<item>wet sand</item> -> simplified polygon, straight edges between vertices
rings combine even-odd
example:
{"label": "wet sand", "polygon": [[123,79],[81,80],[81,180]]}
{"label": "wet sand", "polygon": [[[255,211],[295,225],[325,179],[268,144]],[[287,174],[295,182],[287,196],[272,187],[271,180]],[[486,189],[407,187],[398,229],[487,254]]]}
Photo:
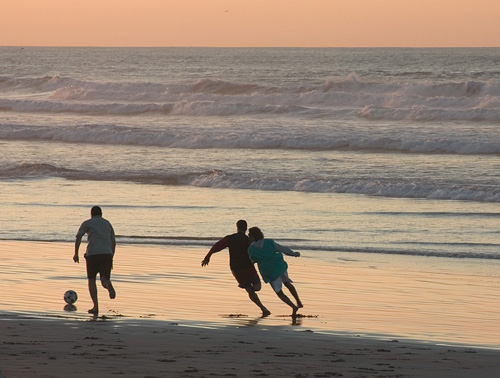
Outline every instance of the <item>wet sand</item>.
{"label": "wet sand", "polygon": [[[151,377],[183,376],[188,377],[226,376],[361,377],[496,377],[500,375],[500,339],[497,323],[500,313],[497,304],[499,283],[496,277],[405,270],[380,267],[367,268],[353,261],[331,264],[308,257],[288,258],[290,274],[305,305],[295,323],[290,316],[290,309],[279,300],[266,284],[259,296],[273,314],[261,319],[258,308],[250,302],[245,292],[237,287],[228,267],[227,252],[214,255],[209,267],[200,267],[206,248],[119,245],[112,275],[118,298],[110,300],[103,289],[99,289],[101,315],[95,320],[85,311],[92,306],[87,290],[84,264],[72,263],[72,243],[1,242],[0,281],[2,285],[0,296],[0,369],[6,377],[61,377],[94,375],[98,376]],[[69,289],[76,290],[79,296],[75,311],[64,311],[63,293]]]}

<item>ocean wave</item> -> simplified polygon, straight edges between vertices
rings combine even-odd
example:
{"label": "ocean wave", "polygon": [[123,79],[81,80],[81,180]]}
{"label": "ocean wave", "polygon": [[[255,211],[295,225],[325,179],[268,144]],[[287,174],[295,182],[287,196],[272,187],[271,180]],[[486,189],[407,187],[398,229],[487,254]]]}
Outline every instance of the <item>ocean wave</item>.
{"label": "ocean wave", "polygon": [[436,83],[431,81],[415,81],[411,82],[397,81],[384,82],[364,81],[354,73],[342,78],[330,78],[319,84],[299,85],[274,85],[243,83],[219,79],[203,79],[186,83],[108,82],[95,82],[76,80],[68,77],[48,76],[33,78],[16,78],[0,77],[0,111],[60,113],[130,115],[153,113],[172,115],[216,116],[275,113],[294,115],[298,113],[336,117],[339,111],[348,111],[352,116],[374,119],[427,121],[437,120],[500,121],[500,84],[492,82],[469,81]]}
{"label": "ocean wave", "polygon": [[89,171],[64,168],[49,164],[32,164],[24,163],[14,166],[0,168],[0,179],[30,179],[54,177],[72,180],[118,181],[170,186],[189,186],[211,188],[274,191],[292,191],[312,193],[341,193],[356,194],[385,197],[469,201],[500,203],[500,188],[494,185],[468,184],[441,184],[431,181],[409,182],[404,179],[399,180],[395,179],[389,181],[378,178],[356,179],[351,178],[331,179],[308,179],[294,180],[288,177],[267,177],[257,178],[250,175],[240,174],[228,174],[219,170],[185,172],[151,171],[146,170],[130,171]]}
{"label": "ocean wave", "polygon": [[[302,258],[307,258],[309,254],[321,253],[332,254],[329,260],[337,254],[350,253],[351,259],[355,259],[355,254],[407,256],[426,258],[461,259],[500,260],[500,255],[497,251],[499,246],[497,245],[475,243],[469,243],[470,249],[463,251],[449,252],[453,246],[448,244],[442,244],[440,249],[436,250],[428,250],[424,244],[418,248],[408,249],[393,248],[393,249],[386,248],[335,246],[321,244],[315,241],[305,244],[290,239],[286,244],[294,250],[301,251]],[[175,237],[165,236],[116,235],[118,242],[134,245],[156,245],[171,246],[194,247],[204,247],[209,248],[218,238],[207,238],[192,236]],[[28,241],[62,243],[68,243],[74,241],[62,236],[52,236],[44,237],[39,234],[39,237],[27,236],[12,236],[8,238],[0,238],[0,240]],[[345,257],[337,257],[341,261],[345,261]],[[492,250],[496,252],[485,252],[486,250]]]}
{"label": "ocean wave", "polygon": [[211,100],[202,100],[188,101],[182,100],[175,102],[150,103],[110,102],[106,103],[94,102],[90,103],[74,102],[61,102],[50,100],[40,100],[26,99],[20,100],[0,99],[0,111],[6,111],[32,113],[71,113],[85,115],[115,115],[130,116],[151,113],[166,115],[214,116],[257,114],[320,114],[324,111],[315,111],[299,105],[260,104],[238,103],[222,103]]}
{"label": "ocean wave", "polygon": [[[388,249],[390,248],[356,247],[323,245],[315,241],[308,241],[305,244],[298,240],[290,239],[286,241],[288,246],[294,250],[319,252],[336,253],[378,254],[407,256],[464,259],[500,260],[500,253],[485,252],[491,250],[496,251],[500,245],[493,244],[473,243],[465,243],[459,246],[469,247],[467,251],[448,252],[454,249],[452,244],[442,243],[439,249],[430,249],[423,243],[415,248],[408,248],[404,249],[396,248]],[[173,245],[178,246],[182,245],[197,246],[211,246],[217,238],[183,237],[155,236],[134,236],[120,235],[121,241],[133,244],[152,244]],[[307,253],[302,255],[307,256]]]}
{"label": "ocean wave", "polygon": [[478,218],[488,218],[492,217],[496,218],[500,218],[500,213],[486,212],[428,212],[424,211],[420,212],[392,211],[390,212],[363,212],[362,215],[374,215],[381,216],[379,215],[397,216],[401,216],[426,217],[451,218],[464,217],[469,218],[473,217]]}
{"label": "ocean wave", "polygon": [[498,108],[491,109],[471,108],[458,109],[436,108],[430,108],[426,106],[415,106],[403,108],[394,108],[367,106],[360,111],[360,116],[368,119],[379,120],[405,120],[428,121],[447,121],[460,120],[465,121],[491,121],[496,122],[500,120]]}
{"label": "ocean wave", "polygon": [[9,167],[0,168],[0,177],[10,179],[23,178],[27,178],[31,177],[35,178],[40,177],[70,177],[73,175],[78,175],[79,171],[70,169],[57,167],[53,165],[49,164],[31,164],[23,163],[18,165]]}
{"label": "ocean wave", "polygon": [[337,150],[448,154],[479,155],[500,155],[500,142],[499,138],[485,136],[481,138],[472,130],[468,133],[462,133],[445,130],[438,133],[433,131],[413,133],[398,129],[388,134],[383,130],[372,129],[369,133],[362,130],[348,130],[341,128],[311,128],[295,129],[291,128],[275,129],[269,128],[264,125],[234,129],[229,132],[223,127],[199,128],[188,126],[173,126],[166,128],[156,128],[125,126],[110,124],[85,124],[74,126],[40,126],[0,123],[0,140],[25,140],[56,141],[70,143],[145,146],[152,146],[193,149],[249,149],[253,150],[266,149],[283,149],[319,151],[333,151]]}
{"label": "ocean wave", "polygon": [[445,246],[452,247],[444,243],[441,250],[427,250],[423,244],[421,248],[409,249],[370,248],[362,248],[339,246],[335,247],[323,246],[314,246],[300,245],[296,245],[291,245],[291,248],[295,250],[306,250],[332,252],[341,252],[368,254],[400,255],[403,256],[428,257],[444,258],[463,259],[473,259],[496,260],[500,260],[500,254],[491,252],[485,252],[477,251],[484,247],[484,249],[492,249],[492,245],[471,244],[471,249],[466,252],[462,251],[452,252],[447,252],[451,249]]}

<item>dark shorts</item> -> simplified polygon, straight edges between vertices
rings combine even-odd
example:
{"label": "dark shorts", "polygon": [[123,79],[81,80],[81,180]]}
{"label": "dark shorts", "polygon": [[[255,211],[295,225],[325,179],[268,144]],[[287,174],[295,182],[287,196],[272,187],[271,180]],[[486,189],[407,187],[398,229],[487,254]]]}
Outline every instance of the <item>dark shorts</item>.
{"label": "dark shorts", "polygon": [[249,287],[254,284],[260,283],[260,279],[256,270],[253,265],[248,267],[236,270],[232,270],[233,275],[238,282],[240,288],[245,288]]}
{"label": "dark shorts", "polygon": [[98,272],[101,279],[105,278],[110,279],[111,272],[113,264],[113,254],[99,254],[95,255],[85,256],[87,269],[87,278],[96,278]]}

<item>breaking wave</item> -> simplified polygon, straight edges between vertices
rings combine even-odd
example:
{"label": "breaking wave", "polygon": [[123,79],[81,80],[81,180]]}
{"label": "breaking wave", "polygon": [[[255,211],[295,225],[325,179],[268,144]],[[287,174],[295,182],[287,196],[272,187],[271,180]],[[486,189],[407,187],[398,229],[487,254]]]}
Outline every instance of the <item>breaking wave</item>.
{"label": "breaking wave", "polygon": [[363,81],[354,73],[342,78],[333,78],[316,85],[287,85],[279,86],[242,83],[223,80],[205,79],[186,83],[96,82],[76,80],[68,77],[48,76],[33,78],[0,77],[0,111],[91,114],[136,115],[147,113],[170,115],[215,116],[276,113],[293,115],[302,114],[325,116],[349,113],[354,117],[382,120],[414,120],[418,121],[443,120],[500,121],[500,84],[488,81],[472,81],[435,83],[430,81],[408,82],[377,82]]}
{"label": "breaking wave", "polygon": [[151,170],[108,171],[98,170],[89,171],[70,169],[49,164],[31,164],[24,163],[14,166],[0,168],[0,179],[36,179],[52,177],[62,178],[70,180],[119,181],[147,184],[177,186],[188,186],[212,188],[225,188],[249,190],[278,191],[293,191],[315,193],[340,193],[359,194],[383,197],[473,201],[500,203],[500,188],[494,185],[468,184],[443,184],[426,181],[408,181],[403,178],[399,180],[382,180],[377,178],[355,179],[351,178],[329,179],[313,178],[295,180],[285,176],[281,177],[273,177],[269,176],[257,178],[249,174],[229,174],[219,170],[174,172]]}
{"label": "breaking wave", "polygon": [[500,144],[497,133],[493,130],[484,136],[476,135],[473,128],[466,133],[445,129],[438,131],[432,130],[428,133],[421,130],[416,132],[406,131],[402,128],[393,128],[388,131],[372,129],[368,130],[339,127],[283,128],[279,129],[261,125],[254,125],[250,128],[236,128],[229,131],[222,126],[206,128],[193,126],[173,126],[158,128],[127,126],[112,124],[85,124],[74,126],[42,126],[10,124],[0,123],[0,140],[33,140],[93,144],[148,146],[195,149],[223,148],[228,149],[286,149],[320,151],[331,151],[335,150],[431,153],[492,155],[500,154]]}

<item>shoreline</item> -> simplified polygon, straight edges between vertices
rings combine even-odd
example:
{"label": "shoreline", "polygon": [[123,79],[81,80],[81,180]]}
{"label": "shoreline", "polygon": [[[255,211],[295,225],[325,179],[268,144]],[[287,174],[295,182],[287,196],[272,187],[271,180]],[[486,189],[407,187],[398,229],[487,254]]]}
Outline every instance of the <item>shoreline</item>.
{"label": "shoreline", "polygon": [[266,317],[258,316],[252,317],[242,314],[234,314],[220,315],[221,320],[216,319],[208,320],[180,319],[160,319],[153,316],[143,316],[139,317],[127,316],[110,311],[97,317],[85,312],[76,313],[72,311],[66,311],[62,313],[48,313],[29,311],[0,311],[0,322],[4,320],[11,321],[56,322],[56,321],[80,323],[107,323],[114,324],[114,327],[130,327],[175,326],[195,329],[219,331],[237,329],[257,329],[268,332],[312,333],[332,338],[361,339],[378,343],[390,342],[395,343],[404,343],[413,345],[443,347],[477,350],[497,351],[500,357],[500,346],[462,343],[456,342],[433,340],[422,338],[411,338],[389,333],[367,333],[345,330],[331,330],[314,326],[306,327],[301,324],[301,319],[309,317],[298,314],[297,324],[293,323],[291,316],[285,315],[278,315],[279,318],[291,318],[288,322],[277,324],[270,324],[266,322]]}
{"label": "shoreline", "polygon": [[[200,264],[206,252],[205,248],[189,248],[162,246],[122,245],[118,247],[112,279],[117,292],[117,299],[111,301],[99,286],[101,314],[117,323],[147,320],[171,322],[202,328],[250,327],[256,326],[272,330],[279,327],[291,328],[298,332],[307,330],[331,336],[345,335],[354,337],[479,348],[500,349],[500,335],[496,321],[500,316],[500,311],[495,304],[500,283],[497,277],[479,277],[457,274],[404,270],[380,267],[362,267],[351,261],[328,263],[305,256],[295,259],[287,258],[290,276],[294,281],[305,307],[299,311],[300,316],[294,326],[291,317],[291,310],[279,300],[267,284],[258,294],[273,314],[263,319],[259,310],[238,287],[229,270],[227,254],[222,252],[213,258],[209,266],[202,268]],[[86,311],[91,306],[85,275],[85,264],[73,264],[73,245],[69,243],[50,243],[1,241],[0,279],[5,288],[0,295],[0,314],[8,313],[37,318],[59,318],[80,322],[90,319]],[[68,288],[78,292],[77,311],[64,311],[63,294]]]}
{"label": "shoreline", "polygon": [[288,327],[267,327],[263,326],[215,328],[184,325],[173,322],[144,319],[81,321],[70,319],[42,319],[16,314],[0,314],[0,328],[4,337],[0,346],[0,369],[5,378],[52,378],[118,375],[124,377],[197,377],[220,376],[255,377],[427,377],[452,376],[456,378],[479,376],[484,378],[497,377],[500,370],[499,351],[455,346],[442,346],[391,340],[387,341],[342,335],[326,335],[308,330],[295,331]]}

